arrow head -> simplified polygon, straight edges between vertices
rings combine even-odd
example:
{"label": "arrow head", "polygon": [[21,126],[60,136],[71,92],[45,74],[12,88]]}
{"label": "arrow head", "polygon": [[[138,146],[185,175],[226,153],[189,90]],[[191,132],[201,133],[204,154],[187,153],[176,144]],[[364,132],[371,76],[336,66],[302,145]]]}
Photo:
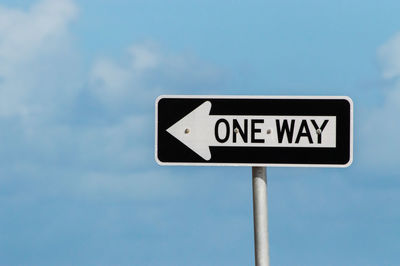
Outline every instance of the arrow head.
{"label": "arrow head", "polygon": [[200,156],[207,161],[211,159],[211,155],[209,147],[214,137],[212,121],[209,115],[211,108],[211,101],[206,101],[166,130],[169,133]]}

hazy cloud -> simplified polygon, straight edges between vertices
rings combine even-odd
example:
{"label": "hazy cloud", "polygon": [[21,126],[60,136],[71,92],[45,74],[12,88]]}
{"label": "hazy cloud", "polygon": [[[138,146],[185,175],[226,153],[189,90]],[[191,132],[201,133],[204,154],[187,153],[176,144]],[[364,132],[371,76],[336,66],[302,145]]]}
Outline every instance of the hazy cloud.
{"label": "hazy cloud", "polygon": [[383,79],[387,80],[389,85],[381,92],[384,93],[384,101],[382,105],[375,109],[369,110],[369,116],[362,124],[361,130],[362,142],[362,148],[361,157],[367,168],[384,169],[389,170],[397,166],[400,162],[400,158],[397,153],[400,149],[400,142],[398,136],[400,129],[399,117],[400,111],[400,33],[397,33],[390,39],[380,47],[378,48],[377,55]]}
{"label": "hazy cloud", "polygon": [[69,101],[74,97],[78,87],[77,72],[78,68],[77,55],[72,51],[70,39],[67,27],[77,14],[77,8],[70,0],[53,1],[45,0],[33,5],[29,10],[25,11],[0,7],[0,116],[20,115],[24,116],[36,114],[48,114],[58,108],[56,105]]}
{"label": "hazy cloud", "polygon": [[[78,7],[70,0],[51,1],[43,0],[33,5],[25,11],[9,8],[0,7],[0,129],[1,145],[0,156],[7,159],[1,161],[1,179],[15,178],[45,180],[49,178],[74,180],[80,188],[68,186],[73,191],[86,192],[94,197],[104,194],[138,194],[132,198],[154,197],[171,194],[172,188],[167,191],[160,188],[166,186],[166,182],[159,181],[150,187],[158,193],[142,193],[152,181],[143,177],[152,176],[152,180],[157,178],[157,171],[152,170],[154,165],[154,100],[159,94],[192,92],[191,87],[208,88],[203,84],[213,84],[220,79],[220,73],[218,69],[189,56],[163,52],[157,45],[149,43],[131,45],[126,51],[124,59],[105,58],[100,55],[89,65],[89,69],[80,68],[81,56],[74,47],[74,38],[70,28],[71,24],[78,16]],[[51,183],[55,186],[64,186],[65,182]],[[44,189],[44,193],[52,193]]]}
{"label": "hazy cloud", "polygon": [[108,108],[112,110],[125,108],[130,105],[136,105],[137,108],[153,108],[155,98],[161,94],[191,94],[195,93],[200,94],[207,92],[211,87],[221,81],[222,77],[222,71],[214,66],[202,62],[190,56],[186,56],[166,53],[161,51],[156,45],[147,43],[148,44],[135,44],[128,48],[126,54],[126,60],[121,62],[108,58],[99,59],[95,62],[90,75],[90,91],[98,100]]}
{"label": "hazy cloud", "polygon": [[382,69],[382,74],[385,79],[399,78],[400,74],[400,33],[397,33],[385,43],[378,49],[378,59],[381,65]]}

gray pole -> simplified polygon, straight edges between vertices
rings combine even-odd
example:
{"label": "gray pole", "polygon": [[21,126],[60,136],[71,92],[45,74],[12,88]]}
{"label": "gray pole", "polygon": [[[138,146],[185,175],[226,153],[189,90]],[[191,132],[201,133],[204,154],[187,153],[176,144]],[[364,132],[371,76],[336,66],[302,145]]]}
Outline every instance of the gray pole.
{"label": "gray pole", "polygon": [[253,205],[254,227],[255,258],[255,266],[269,266],[269,254],[268,231],[268,223],[267,200],[267,188],[266,167],[252,167],[252,174],[253,196]]}

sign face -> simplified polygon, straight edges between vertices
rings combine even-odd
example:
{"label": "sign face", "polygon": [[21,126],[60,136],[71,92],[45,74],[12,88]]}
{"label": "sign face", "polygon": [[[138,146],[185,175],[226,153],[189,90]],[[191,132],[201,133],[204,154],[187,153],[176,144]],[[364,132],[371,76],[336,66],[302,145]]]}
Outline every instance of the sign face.
{"label": "sign face", "polygon": [[257,96],[194,96],[170,95],[158,97],[156,101],[156,161],[161,165],[209,165],[278,166],[346,167],[350,165],[352,161],[353,139],[353,107],[352,100],[347,97]]}

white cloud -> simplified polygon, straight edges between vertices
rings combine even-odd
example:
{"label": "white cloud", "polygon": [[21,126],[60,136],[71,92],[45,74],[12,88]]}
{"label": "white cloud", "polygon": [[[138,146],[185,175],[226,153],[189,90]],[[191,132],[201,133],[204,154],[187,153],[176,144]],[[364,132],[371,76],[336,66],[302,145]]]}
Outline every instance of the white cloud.
{"label": "white cloud", "polygon": [[118,109],[130,105],[138,107],[145,103],[151,107],[153,100],[158,93],[162,91],[161,84],[151,84],[146,80],[150,75],[150,78],[156,78],[155,71],[156,73],[158,68],[162,68],[161,63],[163,56],[151,46],[147,45],[133,45],[128,49],[126,65],[119,63],[112,59],[101,58],[95,62],[90,75],[90,85],[91,93],[103,104],[109,109]]}
{"label": "white cloud", "polygon": [[209,89],[210,84],[216,84],[221,78],[221,71],[213,66],[201,62],[189,56],[162,53],[154,44],[135,44],[130,47],[127,52],[127,60],[122,63],[114,61],[116,60],[103,58],[96,61],[92,69],[90,77],[90,90],[97,99],[110,109],[122,108],[128,105],[136,105],[137,108],[148,107],[153,108],[155,99],[158,95],[163,94],[193,93],[194,92],[200,94]]}
{"label": "white cloud", "polygon": [[[67,185],[71,192],[78,190],[82,195],[86,191],[88,196],[124,194],[135,199],[151,198],[175,195],[174,190],[180,190],[179,184],[174,188],[172,180],[162,178],[163,172],[154,171],[154,103],[156,95],[170,93],[182,93],[201,88],[206,88],[220,79],[220,70],[189,56],[164,53],[154,44],[135,44],[127,49],[126,60],[119,61],[113,58],[97,58],[89,69],[80,68],[81,56],[74,47],[71,24],[77,16],[78,9],[72,0],[41,0],[25,11],[0,6],[0,137],[2,141],[0,157],[8,159],[0,161],[0,178],[9,180],[17,177],[45,183],[54,178],[51,189],[33,193],[32,197],[42,197],[41,193],[58,193],[69,179],[78,183],[79,187]],[[143,193],[151,189],[155,193]]]}
{"label": "white cloud", "polygon": [[378,108],[369,110],[368,118],[364,119],[360,131],[362,137],[361,144],[361,159],[365,163],[364,167],[368,168],[383,169],[389,170],[395,168],[400,162],[400,155],[399,157],[400,145],[399,135],[400,129],[400,38],[400,33],[397,33],[379,48],[377,52],[378,59],[381,68],[382,76],[390,85],[382,92],[385,94],[383,104]]}
{"label": "white cloud", "polygon": [[[69,0],[52,1],[44,0],[34,5],[26,12],[14,9],[5,8],[0,6],[0,116],[29,115],[53,108],[59,103],[61,98],[63,102],[73,97],[77,86],[76,82],[77,70],[76,56],[73,52],[70,45],[70,39],[67,27],[76,16],[77,12],[76,6]],[[68,80],[68,89],[64,84]]]}
{"label": "white cloud", "polygon": [[382,66],[382,74],[385,79],[399,78],[400,74],[400,33],[397,33],[389,40],[378,49],[378,59]]}
{"label": "white cloud", "polygon": [[159,65],[160,61],[160,55],[155,52],[151,47],[147,47],[143,45],[135,45],[135,46],[130,47],[129,52],[132,57],[132,68],[137,71],[142,71],[150,69],[153,69]]}
{"label": "white cloud", "polygon": [[0,45],[0,55],[3,60],[5,59],[14,63],[18,61],[24,61],[28,58],[36,55],[36,52],[43,48],[47,41],[51,40],[55,36],[65,34],[66,26],[76,15],[77,9],[73,3],[69,0],[51,1],[48,0],[39,2],[26,12],[0,7],[0,34],[1,38]]}

